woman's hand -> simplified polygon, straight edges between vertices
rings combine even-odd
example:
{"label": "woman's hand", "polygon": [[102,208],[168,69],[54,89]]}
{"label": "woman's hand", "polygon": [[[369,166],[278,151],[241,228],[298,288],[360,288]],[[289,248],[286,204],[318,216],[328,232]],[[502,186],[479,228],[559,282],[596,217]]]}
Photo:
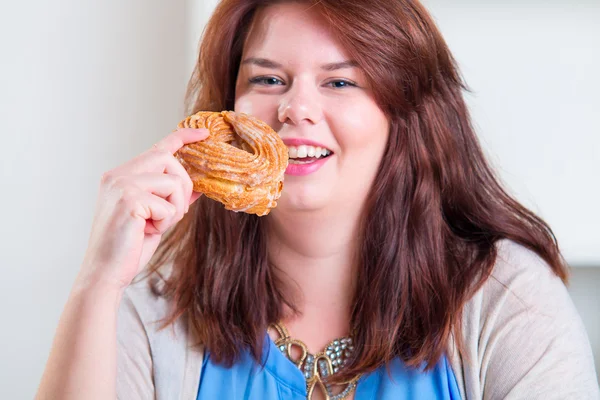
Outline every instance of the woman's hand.
{"label": "woman's hand", "polygon": [[205,139],[208,135],[207,129],[179,129],[156,144],[149,150],[120,166],[104,174],[101,181],[95,214],[88,246],[77,283],[86,287],[97,284],[120,290],[125,289],[148,262],[156,250],[163,233],[181,219],[200,194],[192,191],[192,182],[186,171],[173,155],[183,145]]}

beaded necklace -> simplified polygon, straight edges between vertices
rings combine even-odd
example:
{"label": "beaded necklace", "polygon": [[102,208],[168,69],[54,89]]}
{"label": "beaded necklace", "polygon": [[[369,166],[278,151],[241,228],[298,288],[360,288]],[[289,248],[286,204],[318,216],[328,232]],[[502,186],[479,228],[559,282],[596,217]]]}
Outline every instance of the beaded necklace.
{"label": "beaded necklace", "polygon": [[[356,388],[357,382],[360,376],[357,376],[349,381],[334,385],[324,382],[324,379],[338,372],[341,367],[345,365],[354,348],[351,337],[347,337],[333,340],[326,346],[324,350],[314,355],[309,353],[307,347],[302,341],[291,338],[287,329],[281,322],[270,325],[278,332],[279,337],[275,342],[278,349],[302,371],[306,380],[307,392],[307,399],[311,400],[315,389],[318,386],[325,396],[326,400],[342,400],[348,397]],[[295,359],[292,354],[292,350],[295,346],[300,352],[300,357]]]}

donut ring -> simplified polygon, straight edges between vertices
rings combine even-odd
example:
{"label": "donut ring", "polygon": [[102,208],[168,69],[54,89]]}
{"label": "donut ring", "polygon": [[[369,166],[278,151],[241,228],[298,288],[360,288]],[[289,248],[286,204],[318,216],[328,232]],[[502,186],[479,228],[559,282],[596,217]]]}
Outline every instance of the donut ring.
{"label": "donut ring", "polygon": [[261,216],[266,215],[276,206],[283,187],[284,174],[288,164],[288,149],[275,131],[265,123],[248,115],[229,111],[213,112],[201,111],[184,119],[178,124],[178,128],[205,128],[209,130],[209,135],[205,140],[185,145],[176,152],[175,156],[191,177],[194,191],[200,192],[212,199],[223,203],[228,210],[244,212]]}

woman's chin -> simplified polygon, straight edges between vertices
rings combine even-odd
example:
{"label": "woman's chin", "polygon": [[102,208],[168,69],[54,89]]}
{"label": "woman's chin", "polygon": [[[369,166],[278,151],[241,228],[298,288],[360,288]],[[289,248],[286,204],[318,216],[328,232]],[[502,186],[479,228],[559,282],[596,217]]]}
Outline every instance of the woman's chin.
{"label": "woman's chin", "polygon": [[323,192],[315,191],[317,192],[307,191],[300,192],[293,190],[286,191],[285,186],[282,195],[278,201],[277,207],[272,211],[277,213],[277,211],[286,213],[300,211],[306,212],[307,211],[316,211],[327,207],[328,202],[327,197]]}

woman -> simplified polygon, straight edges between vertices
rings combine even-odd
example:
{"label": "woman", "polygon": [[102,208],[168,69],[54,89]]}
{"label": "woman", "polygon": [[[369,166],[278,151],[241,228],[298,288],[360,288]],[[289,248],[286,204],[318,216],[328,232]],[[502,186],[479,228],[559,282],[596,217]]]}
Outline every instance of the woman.
{"label": "woman", "polygon": [[[191,180],[172,155],[181,145],[206,138],[204,130],[178,130],[141,156],[105,174],[89,249],[61,322],[37,398],[115,398],[130,399],[303,398],[489,398],[597,398],[598,390],[590,347],[581,322],[566,292],[567,270],[549,226],[503,191],[485,160],[470,123],[461,91],[465,88],[449,50],[424,7],[414,0],[379,1],[337,0],[307,1],[223,0],[206,28],[190,92],[192,111],[232,109],[254,115],[274,127],[289,148],[290,158],[282,198],[268,217],[229,212],[219,204],[191,192]],[[311,358],[335,341],[344,351],[328,353],[331,369],[310,369]],[[130,285],[163,239],[144,278]],[[297,340],[289,352],[274,345],[285,338]],[[302,345],[309,355],[299,361]]]}

